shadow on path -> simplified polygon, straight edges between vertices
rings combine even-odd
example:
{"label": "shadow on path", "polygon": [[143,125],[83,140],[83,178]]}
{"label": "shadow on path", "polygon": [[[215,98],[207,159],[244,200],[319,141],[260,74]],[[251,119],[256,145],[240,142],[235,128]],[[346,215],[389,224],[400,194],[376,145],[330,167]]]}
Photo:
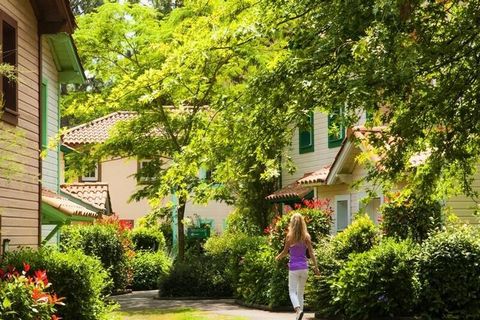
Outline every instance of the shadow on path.
{"label": "shadow on path", "polygon": [[[296,315],[292,312],[270,312],[248,308],[236,305],[232,299],[210,300],[161,300],[155,299],[158,295],[158,290],[150,291],[137,291],[130,294],[111,297],[121,305],[121,311],[144,311],[150,309],[159,309],[164,310],[184,308],[190,308],[210,312],[213,314],[237,316],[243,316],[250,320],[294,320]],[[313,313],[306,313],[303,319],[307,320],[315,318]]]}

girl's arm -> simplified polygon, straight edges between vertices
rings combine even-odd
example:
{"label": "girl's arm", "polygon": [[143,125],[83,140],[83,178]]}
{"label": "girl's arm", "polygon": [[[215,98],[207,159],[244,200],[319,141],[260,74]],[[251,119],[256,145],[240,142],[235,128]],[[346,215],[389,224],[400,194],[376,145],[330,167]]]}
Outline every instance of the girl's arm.
{"label": "girl's arm", "polygon": [[314,271],[316,275],[320,275],[320,274],[317,263],[315,255],[312,244],[311,240],[309,239],[307,242],[307,248],[309,252],[309,254],[313,263],[314,267]]}
{"label": "girl's arm", "polygon": [[288,255],[288,251],[290,246],[289,240],[287,239],[285,239],[285,244],[284,248],[280,254],[275,258],[277,261],[281,260],[283,258]]}

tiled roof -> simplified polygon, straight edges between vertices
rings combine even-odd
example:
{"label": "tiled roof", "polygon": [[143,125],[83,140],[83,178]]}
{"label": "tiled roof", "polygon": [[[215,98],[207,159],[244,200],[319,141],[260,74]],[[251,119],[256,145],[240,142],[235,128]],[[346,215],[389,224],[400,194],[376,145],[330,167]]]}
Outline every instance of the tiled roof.
{"label": "tiled roof", "polygon": [[272,194],[266,197],[265,199],[268,200],[286,200],[295,198],[302,199],[311,192],[314,189],[300,185],[297,181],[293,183],[288,185],[276,191]]}
{"label": "tiled roof", "polygon": [[42,189],[42,202],[47,204],[67,215],[73,216],[71,215],[91,217],[96,218],[99,214],[86,208],[59,195],[51,191],[46,189]]}
{"label": "tiled roof", "polygon": [[107,209],[107,205],[109,201],[109,191],[108,184],[102,183],[75,183],[71,184],[65,184],[61,185],[61,191],[68,195],[76,198],[100,210],[105,212]]}
{"label": "tiled roof", "polygon": [[133,119],[138,115],[134,112],[126,111],[118,111],[84,124],[72,128],[65,132],[62,137],[62,142],[67,145],[73,147],[84,144],[102,143],[108,139],[110,130],[119,122]]}
{"label": "tiled roof", "polygon": [[312,173],[306,175],[302,178],[298,180],[298,183],[303,185],[308,184],[317,183],[321,183],[325,182],[327,177],[330,170],[330,166],[327,166],[323,168]]}

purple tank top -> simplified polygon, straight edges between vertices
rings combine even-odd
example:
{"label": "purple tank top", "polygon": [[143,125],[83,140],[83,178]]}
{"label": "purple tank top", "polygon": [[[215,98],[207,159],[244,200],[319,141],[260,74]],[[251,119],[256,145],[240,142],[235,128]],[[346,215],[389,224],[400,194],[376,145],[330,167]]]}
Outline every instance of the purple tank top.
{"label": "purple tank top", "polygon": [[308,269],[308,264],[306,254],[307,247],[306,246],[303,242],[299,242],[289,248],[290,257],[289,268],[291,271]]}

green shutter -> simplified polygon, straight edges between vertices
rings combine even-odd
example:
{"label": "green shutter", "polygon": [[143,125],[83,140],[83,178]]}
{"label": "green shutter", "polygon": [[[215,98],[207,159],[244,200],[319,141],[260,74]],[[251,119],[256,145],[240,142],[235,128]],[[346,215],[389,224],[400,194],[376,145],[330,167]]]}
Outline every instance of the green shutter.
{"label": "green shutter", "polygon": [[328,116],[328,147],[331,148],[339,147],[342,143],[345,137],[345,130],[344,126],[338,123],[339,122],[339,118],[341,111],[339,108],[338,112],[332,113]]}
{"label": "green shutter", "polygon": [[308,124],[307,126],[302,128],[301,126],[299,129],[299,152],[300,154],[312,152],[314,151],[314,117],[313,113],[310,113],[308,117]]}
{"label": "green shutter", "polygon": [[48,98],[47,83],[43,81],[42,80],[40,96],[41,110],[41,141],[42,149],[46,149],[47,147],[48,141],[47,126],[48,120],[47,122],[48,116],[48,108],[47,104]]}

